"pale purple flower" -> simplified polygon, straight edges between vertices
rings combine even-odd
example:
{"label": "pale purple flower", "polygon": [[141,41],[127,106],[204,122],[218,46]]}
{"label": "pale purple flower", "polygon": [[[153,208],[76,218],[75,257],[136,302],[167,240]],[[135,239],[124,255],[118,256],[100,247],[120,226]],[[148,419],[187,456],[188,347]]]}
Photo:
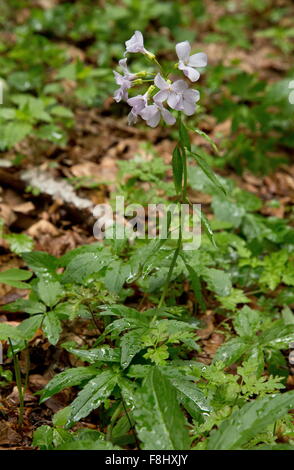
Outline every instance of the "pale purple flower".
{"label": "pale purple flower", "polygon": [[188,116],[191,116],[195,111],[195,106],[196,102],[200,99],[200,94],[198,90],[191,89],[187,87],[181,94],[180,100],[179,101],[175,109],[182,111]]}
{"label": "pale purple flower", "polygon": [[146,92],[144,95],[138,95],[134,97],[128,99],[127,102],[132,108],[132,109],[128,116],[128,124],[131,125],[137,122],[138,115],[144,110],[147,105],[148,95]]}
{"label": "pale purple flower", "polygon": [[178,80],[173,83],[170,83],[167,81],[158,73],[154,80],[155,85],[161,90],[154,96],[154,101],[157,103],[161,103],[167,101],[168,105],[173,109],[178,109],[177,106],[181,98],[181,94],[187,87],[187,83],[183,80]]}
{"label": "pale purple flower", "polygon": [[136,31],[133,35],[129,40],[125,42],[126,47],[126,51],[125,54],[129,52],[130,53],[136,53],[140,52],[144,54],[148,54],[148,51],[145,49],[144,44],[144,39],[142,34],[140,31]]}
{"label": "pale purple flower", "polygon": [[173,109],[177,110],[182,111],[188,116],[192,115],[195,111],[195,103],[199,100],[200,96],[198,91],[189,88],[187,83],[183,80],[178,80],[171,84],[162,78],[160,74],[157,74],[154,81],[155,85],[161,90],[154,96],[154,102],[158,104],[167,101],[168,105]]}
{"label": "pale purple flower", "polygon": [[158,124],[161,118],[162,117],[165,122],[170,125],[171,125],[175,124],[176,120],[172,114],[159,103],[155,103],[152,105],[146,106],[143,110],[140,115],[147,123],[150,127],[156,127]]}
{"label": "pale purple flower", "polygon": [[121,100],[126,101],[127,101],[128,97],[128,90],[132,85],[131,81],[127,78],[115,71],[113,72],[114,74],[116,83],[121,86],[115,91],[113,98],[114,97],[115,102],[120,102]]}
{"label": "pale purple flower", "polygon": [[187,40],[176,45],[176,51],[179,61],[178,68],[183,71],[184,74],[193,82],[197,81],[200,76],[199,72],[194,67],[205,67],[207,64],[207,55],[204,53],[197,53],[190,56],[191,48],[190,44]]}
{"label": "pale purple flower", "polygon": [[132,85],[132,81],[136,76],[136,75],[129,72],[127,65],[127,59],[120,59],[119,64],[124,73],[124,75],[121,74],[115,71],[113,72],[115,77],[115,80],[118,85],[120,85],[120,88],[116,90],[114,94],[114,98],[116,102],[120,102],[121,100],[126,101],[127,101],[128,97],[128,90]]}
{"label": "pale purple flower", "polygon": [[135,74],[131,73],[128,68],[127,63],[127,58],[124,58],[119,60],[119,65],[121,69],[122,69],[124,73],[124,77],[131,79],[135,78]]}

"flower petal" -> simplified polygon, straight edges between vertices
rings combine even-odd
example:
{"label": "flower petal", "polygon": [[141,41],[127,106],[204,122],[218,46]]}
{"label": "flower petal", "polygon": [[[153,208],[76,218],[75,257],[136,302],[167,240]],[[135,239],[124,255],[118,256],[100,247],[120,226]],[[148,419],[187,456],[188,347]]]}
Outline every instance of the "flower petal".
{"label": "flower petal", "polygon": [[190,56],[189,60],[188,65],[194,67],[203,67],[207,66],[207,56],[205,53],[199,52],[201,53],[197,53]]}
{"label": "flower petal", "polygon": [[160,90],[153,98],[155,103],[161,103],[165,101],[169,97],[169,93],[168,90]]}
{"label": "flower petal", "polygon": [[132,125],[136,123],[138,119],[138,115],[132,111],[128,114],[128,125]]}
{"label": "flower petal", "polygon": [[[194,82],[198,80],[200,76],[200,73],[195,69],[191,67],[187,66],[182,66],[181,70],[182,70],[185,75],[193,82]],[[179,67],[180,69],[180,64]]]}
{"label": "flower petal", "polygon": [[171,89],[176,92],[178,93],[182,93],[183,92],[188,88],[188,84],[183,80],[177,80],[171,85]]}
{"label": "flower petal", "polygon": [[151,106],[148,106],[142,111],[141,116],[147,123],[150,127],[156,127],[158,124],[160,120],[160,112],[158,106],[154,105],[149,105]]}
{"label": "flower petal", "polygon": [[163,79],[163,78],[159,72],[155,77],[154,80],[154,84],[161,90],[165,90],[169,88],[169,85],[167,81]]}
{"label": "flower petal", "polygon": [[124,72],[125,74],[129,74],[129,73],[127,65],[127,58],[119,60],[119,65]]}
{"label": "flower petal", "polygon": [[174,92],[170,92],[168,97],[167,102],[169,106],[173,109],[176,109],[176,107],[178,103],[180,100],[181,96],[178,94]]}
{"label": "flower petal", "polygon": [[183,94],[183,97],[185,101],[188,101],[194,104],[200,99],[200,94],[198,90],[191,89],[187,89]]}
{"label": "flower petal", "polygon": [[178,43],[176,46],[176,52],[179,59],[185,62],[189,60],[191,49],[190,43],[187,41],[183,41],[185,42]]}
{"label": "flower petal", "polygon": [[144,42],[143,36],[141,32],[139,31],[135,31],[135,32],[131,38],[127,41],[125,42],[126,48],[126,52],[134,52],[132,53],[140,52],[145,53]]}
{"label": "flower petal", "polygon": [[192,103],[188,101],[183,100],[183,110],[186,115],[190,116],[195,113],[196,109],[195,108],[195,104]]}
{"label": "flower petal", "polygon": [[176,120],[175,118],[167,109],[163,108],[162,107],[161,112],[162,116],[164,120],[167,124],[171,125],[175,124]]}

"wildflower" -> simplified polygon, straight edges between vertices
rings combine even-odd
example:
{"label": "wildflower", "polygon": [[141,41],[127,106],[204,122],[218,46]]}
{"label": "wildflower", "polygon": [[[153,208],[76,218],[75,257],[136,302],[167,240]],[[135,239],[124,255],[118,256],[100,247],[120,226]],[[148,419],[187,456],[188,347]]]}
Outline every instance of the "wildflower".
{"label": "wildflower", "polygon": [[143,94],[145,95],[138,95],[134,97],[128,99],[127,102],[132,108],[132,109],[128,116],[128,124],[131,125],[137,122],[138,115],[144,110],[147,105],[148,93]]}
{"label": "wildflower", "polygon": [[182,93],[175,109],[182,111],[188,116],[191,116],[195,111],[195,106],[196,102],[200,99],[200,94],[198,90],[191,89],[187,87]]}
{"label": "wildflower", "polygon": [[154,97],[155,103],[161,103],[167,101],[168,105],[173,109],[177,110],[182,111],[188,116],[192,115],[195,111],[195,103],[199,100],[200,96],[199,92],[195,90],[189,88],[187,83],[183,80],[178,80],[173,83],[169,83],[165,80],[164,80],[159,73],[155,78],[154,83],[160,90]]}
{"label": "wildflower", "polygon": [[120,89],[119,87],[115,92],[113,97],[116,102],[120,102],[121,100],[126,101],[127,101],[128,97],[128,90],[132,85],[131,81],[120,74],[118,72],[114,71],[115,80],[118,85],[120,85]]}
{"label": "wildflower", "polygon": [[154,80],[155,85],[161,90],[154,96],[154,101],[158,103],[163,103],[161,102],[167,101],[168,105],[173,109],[178,109],[177,106],[181,98],[181,92],[188,86],[184,80],[178,80],[173,83],[170,83],[167,81],[158,73]]}
{"label": "wildflower", "polygon": [[176,45],[176,51],[179,61],[178,68],[183,71],[184,74],[193,82],[197,81],[200,77],[200,73],[194,67],[205,67],[207,64],[207,55],[204,53],[197,53],[190,56],[191,47],[188,41],[184,41]]}
{"label": "wildflower", "polygon": [[161,116],[165,122],[170,125],[171,125],[175,124],[176,120],[172,114],[166,109],[163,107],[161,103],[154,103],[154,104],[146,106],[140,114],[141,116],[147,123],[150,127],[156,127],[159,123]]}
{"label": "wildflower", "polygon": [[127,59],[120,59],[119,64],[124,73],[124,75],[121,74],[115,71],[113,72],[115,77],[115,80],[118,85],[120,85],[119,89],[115,91],[114,96],[114,98],[116,102],[120,102],[121,100],[126,101],[127,101],[128,97],[128,90],[132,85],[132,81],[136,76],[136,75],[129,72],[127,65]]}
{"label": "wildflower", "polygon": [[136,31],[133,35],[129,40],[125,42],[126,48],[126,53],[130,52],[131,53],[136,53],[140,52],[147,55],[148,51],[144,48],[144,41],[142,33],[140,31]]}

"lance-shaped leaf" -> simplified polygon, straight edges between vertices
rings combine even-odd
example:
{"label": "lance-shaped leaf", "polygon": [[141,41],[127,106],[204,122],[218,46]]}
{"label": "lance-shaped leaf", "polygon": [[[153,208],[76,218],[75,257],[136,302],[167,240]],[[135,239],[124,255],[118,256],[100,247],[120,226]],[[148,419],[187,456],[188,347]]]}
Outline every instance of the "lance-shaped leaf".
{"label": "lance-shaped leaf", "polygon": [[173,152],[172,161],[173,175],[175,188],[177,193],[180,193],[182,188],[183,170],[183,159],[182,154],[180,148],[176,146]]}
{"label": "lance-shaped leaf", "polygon": [[109,396],[113,390],[117,382],[117,375],[112,372],[113,371],[108,370],[101,373],[97,376],[89,381],[85,387],[79,393],[74,401],[70,405],[72,412],[68,421],[67,425],[78,421],[82,418],[86,417],[93,410],[99,407],[103,400]]}
{"label": "lance-shaped leaf", "polygon": [[208,401],[202,391],[198,388],[196,384],[184,379],[183,380],[179,379],[170,379],[175,388],[180,392],[180,396],[183,396],[190,401],[199,408],[202,412],[208,412],[212,411],[212,409],[208,402]]}
{"label": "lance-shaped leaf", "polygon": [[142,336],[145,330],[141,329],[133,330],[126,333],[122,338],[120,343],[121,347],[121,366],[124,368],[128,367],[131,362],[133,358],[143,347]]}
{"label": "lance-shaped leaf", "polygon": [[40,403],[42,403],[53,395],[68,387],[74,386],[78,385],[83,382],[90,379],[100,373],[98,370],[93,367],[77,367],[68,369],[55,376],[45,387],[40,394],[41,396]]}
{"label": "lance-shaped leaf", "polygon": [[245,404],[240,410],[236,410],[227,420],[223,421],[218,430],[212,433],[208,443],[209,450],[228,450],[239,449],[256,435],[264,431],[266,427],[285,415],[289,409],[294,408],[294,390],[288,393],[272,396],[268,396],[264,398]]}
{"label": "lance-shaped leaf", "polygon": [[70,346],[65,343],[62,346],[69,352],[74,355],[86,362],[93,363],[101,361],[106,362],[113,362],[117,363],[120,362],[120,348],[112,348],[106,345],[100,347],[87,350],[79,349]]}
{"label": "lance-shaped leaf", "polygon": [[181,256],[185,263],[185,265],[188,271],[192,286],[195,296],[200,305],[201,309],[204,310],[206,309],[206,305],[203,297],[201,287],[201,283],[200,279],[198,275],[192,266],[189,265],[184,254],[181,253]]}
{"label": "lance-shaped leaf", "polygon": [[156,367],[152,367],[149,372],[142,386],[136,394],[135,407],[133,414],[136,424],[138,435],[143,444],[143,448],[147,450],[184,450],[189,448],[189,439],[188,432],[183,414],[178,404],[175,390],[168,378],[164,376],[160,370]]}
{"label": "lance-shaped leaf", "polygon": [[21,281],[28,280],[32,275],[32,273],[28,271],[15,268],[13,268],[2,272],[0,272],[0,283],[8,284],[9,285],[16,288],[23,289],[29,289],[30,287],[29,285]]}
{"label": "lance-shaped leaf", "polygon": [[226,195],[227,195],[227,193],[226,189],[223,185],[220,180],[210,167],[203,156],[198,153],[192,152],[189,151],[189,153],[196,161],[202,170],[211,181],[220,191]]}

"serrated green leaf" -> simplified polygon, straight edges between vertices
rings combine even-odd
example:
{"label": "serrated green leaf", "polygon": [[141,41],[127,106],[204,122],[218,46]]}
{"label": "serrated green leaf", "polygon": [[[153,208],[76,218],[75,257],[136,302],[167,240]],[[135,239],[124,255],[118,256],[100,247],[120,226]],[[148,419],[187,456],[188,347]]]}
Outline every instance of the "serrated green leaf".
{"label": "serrated green leaf", "polygon": [[64,345],[65,349],[72,354],[78,357],[82,360],[91,363],[100,362],[111,362],[120,363],[120,348],[112,348],[106,345],[100,347],[87,350],[78,349]]}
{"label": "serrated green leaf", "polygon": [[144,347],[142,341],[142,333],[145,330],[139,329],[137,330],[133,330],[126,333],[124,335],[121,339],[120,343],[121,349],[121,365],[123,369],[129,366],[134,356]]}
{"label": "serrated green leaf", "polygon": [[135,407],[133,414],[139,439],[142,441],[144,450],[185,450],[189,449],[189,439],[184,417],[178,405],[175,390],[168,379],[163,375],[157,367],[151,367],[147,376],[140,389],[137,391],[135,399]]}
{"label": "serrated green leaf", "polygon": [[244,342],[241,338],[234,338],[221,345],[218,349],[213,359],[213,362],[221,361],[224,362],[224,365],[227,366],[234,363],[240,359],[241,357],[249,348],[248,343]]}
{"label": "serrated green leaf", "polygon": [[83,283],[83,280],[90,275],[98,272],[103,268],[110,263],[111,259],[108,255],[102,255],[104,254],[99,252],[97,253],[86,253],[75,256],[69,263],[63,275],[63,282],[66,283],[75,282],[79,284]]}
{"label": "serrated green leaf", "polygon": [[21,331],[18,329],[17,328],[5,323],[0,323],[0,340],[8,341],[8,338],[15,340],[22,340],[23,338]]}
{"label": "serrated green leaf", "polygon": [[219,296],[227,296],[230,294],[232,287],[230,276],[228,273],[222,270],[211,268],[205,268],[202,274],[202,276],[207,282],[209,288]]}
{"label": "serrated green leaf", "polygon": [[78,385],[84,381],[89,380],[100,372],[94,368],[90,366],[88,367],[79,367],[68,369],[55,376],[45,387],[41,392],[40,403],[44,402],[46,400],[55,394],[68,387],[74,386]]}
{"label": "serrated green leaf", "polygon": [[40,298],[45,305],[52,308],[58,301],[58,300],[62,294],[62,289],[61,284],[57,281],[51,281],[43,278],[38,282],[37,287],[38,294]]}
{"label": "serrated green leaf", "polygon": [[21,333],[23,339],[29,341],[34,335],[37,330],[40,326],[43,318],[43,315],[35,315],[31,317],[24,320],[19,324],[17,328]]}
{"label": "serrated green leaf", "polygon": [[49,276],[56,278],[56,270],[58,266],[58,260],[53,256],[47,253],[39,251],[33,251],[35,252],[23,253],[22,257],[27,264],[34,272],[38,276],[46,276],[47,280]]}
{"label": "serrated green leaf", "polygon": [[58,342],[62,329],[61,323],[58,317],[57,316],[53,311],[48,311],[50,312],[47,312],[44,318],[43,325],[43,330],[48,339],[50,343],[54,345]]}
{"label": "serrated green leaf", "polygon": [[30,279],[32,275],[32,273],[31,272],[15,268],[13,268],[8,270],[0,272],[0,283],[8,284],[9,285],[16,288],[23,289],[27,289],[31,287],[27,284],[21,281]]}
{"label": "serrated green leaf", "polygon": [[245,404],[240,410],[236,410],[228,419],[222,422],[218,430],[213,432],[208,442],[208,448],[211,450],[228,450],[239,449],[256,435],[264,431],[266,427],[285,415],[289,409],[294,408],[294,391],[283,394],[265,397],[261,399],[257,399],[252,402]]}
{"label": "serrated green leaf", "polygon": [[112,392],[117,382],[117,376],[113,372],[108,370],[101,373],[96,377],[90,380],[84,388],[78,395],[74,401],[70,405],[72,412],[68,424],[78,421],[82,418],[86,417],[93,410],[99,407],[103,400],[107,398]]}

